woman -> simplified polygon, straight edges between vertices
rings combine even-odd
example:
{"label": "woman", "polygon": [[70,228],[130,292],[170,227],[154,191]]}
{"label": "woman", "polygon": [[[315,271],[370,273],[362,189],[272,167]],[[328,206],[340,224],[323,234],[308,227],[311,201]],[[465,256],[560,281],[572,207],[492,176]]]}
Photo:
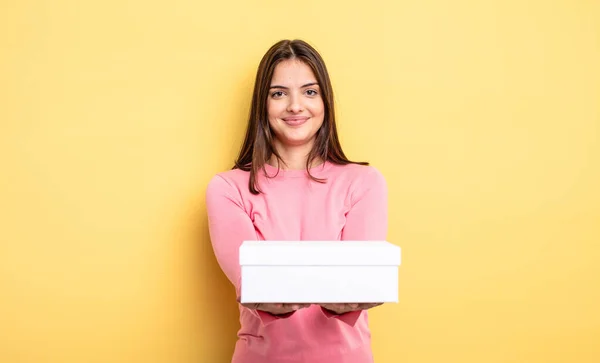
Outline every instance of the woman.
{"label": "woman", "polygon": [[[240,297],[240,270],[237,251],[243,240],[385,240],[387,233],[387,186],[382,174],[366,163],[353,162],[347,159],[340,145],[336,128],[332,87],[325,64],[316,50],[301,40],[284,40],[273,45],[264,56],[258,68],[245,140],[233,169],[214,176],[208,185],[206,198],[211,241],[217,261]],[[380,304],[318,304],[260,304],[240,305],[240,328],[233,358],[233,363],[368,363],[373,361],[371,349],[367,310]]]}

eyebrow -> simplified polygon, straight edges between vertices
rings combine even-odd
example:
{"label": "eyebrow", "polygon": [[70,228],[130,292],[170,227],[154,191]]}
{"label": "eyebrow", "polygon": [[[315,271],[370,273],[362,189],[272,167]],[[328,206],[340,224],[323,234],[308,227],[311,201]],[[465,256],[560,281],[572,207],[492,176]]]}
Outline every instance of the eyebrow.
{"label": "eyebrow", "polygon": [[[310,83],[304,84],[304,85],[300,87],[303,88],[311,86],[318,85],[318,82],[312,82]],[[281,89],[289,89],[289,88],[284,86],[278,85],[273,85],[269,87],[271,88],[270,89],[274,88]]]}

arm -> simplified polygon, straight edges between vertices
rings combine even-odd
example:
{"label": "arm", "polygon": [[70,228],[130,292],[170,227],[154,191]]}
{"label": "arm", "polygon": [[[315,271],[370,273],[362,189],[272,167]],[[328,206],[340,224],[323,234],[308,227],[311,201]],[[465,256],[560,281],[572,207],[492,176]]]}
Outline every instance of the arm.
{"label": "arm", "polygon": [[[245,210],[238,190],[221,176],[217,175],[209,182],[206,193],[206,204],[208,217],[209,231],[212,246],[217,262],[228,279],[234,285],[238,302],[240,297],[241,285],[241,271],[239,263],[239,247],[244,240],[258,240],[256,231],[251,219]],[[275,315],[256,309],[248,309],[266,325],[278,319],[288,317],[293,314]]]}
{"label": "arm", "polygon": [[[341,240],[352,241],[382,241],[387,239],[388,221],[388,190],[386,181],[382,174],[374,168],[371,167],[364,177],[352,191],[350,197],[351,208],[346,215],[346,222],[342,232]],[[336,314],[322,307],[323,312],[327,317],[331,317],[339,319],[352,326],[356,323],[362,312],[362,309],[340,314]],[[380,304],[364,304],[364,306],[376,306]]]}

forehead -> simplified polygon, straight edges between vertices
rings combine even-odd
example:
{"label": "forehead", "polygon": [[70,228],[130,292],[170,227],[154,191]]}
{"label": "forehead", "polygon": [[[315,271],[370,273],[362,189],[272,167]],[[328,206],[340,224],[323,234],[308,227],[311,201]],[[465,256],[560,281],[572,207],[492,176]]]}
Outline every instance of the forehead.
{"label": "forehead", "polygon": [[271,83],[274,84],[290,86],[298,86],[317,81],[316,77],[311,68],[303,62],[295,59],[285,60],[281,62],[275,67]]}

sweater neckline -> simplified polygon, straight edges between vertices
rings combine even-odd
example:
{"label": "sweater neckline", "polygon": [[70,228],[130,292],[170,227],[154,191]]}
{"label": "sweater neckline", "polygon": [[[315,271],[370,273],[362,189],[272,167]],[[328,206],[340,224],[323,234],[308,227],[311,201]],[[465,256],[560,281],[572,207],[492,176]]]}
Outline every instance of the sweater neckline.
{"label": "sweater neckline", "polygon": [[[266,176],[270,178],[279,178],[281,177],[286,178],[290,177],[294,178],[303,177],[308,177],[307,169],[285,169],[276,167],[269,164],[263,164],[266,172]],[[312,176],[317,177],[324,175],[326,171],[330,169],[332,164],[328,160],[316,166],[314,166],[309,169]]]}

